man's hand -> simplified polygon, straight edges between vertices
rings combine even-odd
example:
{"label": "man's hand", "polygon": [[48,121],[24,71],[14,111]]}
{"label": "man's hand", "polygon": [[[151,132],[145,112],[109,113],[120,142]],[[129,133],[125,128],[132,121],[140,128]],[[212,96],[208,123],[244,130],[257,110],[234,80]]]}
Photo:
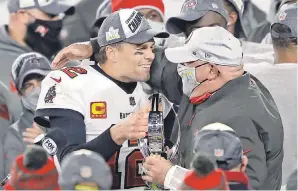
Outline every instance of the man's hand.
{"label": "man's hand", "polygon": [[56,56],[52,62],[52,68],[57,69],[59,69],[65,66],[69,61],[74,60],[81,60],[85,59],[90,58],[93,52],[91,43],[89,41],[88,45],[87,43],[78,43],[72,44],[66,47],[59,52]]}
{"label": "man's hand", "polygon": [[115,125],[110,129],[110,133],[112,138],[116,144],[121,145],[127,140],[134,140],[145,137],[147,132],[148,132],[148,124],[149,108],[142,108],[142,109],[136,112],[131,114],[125,119],[119,123]]}
{"label": "man's hand", "polygon": [[39,135],[44,133],[42,129],[34,122],[32,127],[31,128],[27,128],[25,132],[22,133],[24,142],[26,142],[32,144],[34,143],[34,139]]}
{"label": "man's hand", "polygon": [[153,156],[150,156],[145,159],[145,163],[143,165],[144,170],[145,168],[146,176],[145,174],[142,178],[146,181],[155,183],[160,185],[164,185],[164,182],[167,174],[171,167],[173,166],[170,161],[167,160],[160,156],[156,155],[151,155]]}

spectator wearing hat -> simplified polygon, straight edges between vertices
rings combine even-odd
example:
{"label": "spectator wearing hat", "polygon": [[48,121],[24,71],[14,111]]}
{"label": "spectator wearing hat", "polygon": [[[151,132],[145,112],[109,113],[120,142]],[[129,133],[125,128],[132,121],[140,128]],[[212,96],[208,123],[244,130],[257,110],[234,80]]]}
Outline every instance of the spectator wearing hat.
{"label": "spectator wearing hat", "polygon": [[[34,51],[41,53],[50,59],[55,54],[61,49],[59,35],[62,25],[62,21],[59,15],[68,14],[72,14],[74,10],[72,6],[64,4],[57,0],[45,1],[47,0],[9,0],[7,3],[9,14],[9,20],[8,25],[4,25],[0,26],[0,55],[2,63],[0,74],[0,81],[11,90],[8,93],[10,99],[2,105],[7,107],[10,111],[9,115],[11,116],[10,120],[13,124],[17,120],[22,111],[21,103],[13,84],[10,74],[12,65],[18,56],[22,54]],[[1,96],[5,96],[6,92],[0,91]]]}
{"label": "spectator wearing hat", "polygon": [[297,3],[297,0],[284,0],[280,1],[277,8],[278,8],[275,13],[270,16],[272,17],[270,21],[267,25],[270,25],[265,27],[267,27],[267,35],[262,39],[261,43],[264,44],[270,44],[271,46],[272,42],[272,38],[270,32],[270,28],[272,27],[269,27],[273,24],[278,13],[279,11],[280,13],[281,9],[285,8],[289,5]]}
{"label": "spectator wearing hat", "polygon": [[[194,148],[193,152],[195,155],[191,164],[191,170],[189,170],[176,166],[168,173],[171,174],[171,178],[166,179],[167,184],[171,185],[184,185],[187,183],[187,190],[202,188],[218,188],[224,183],[223,179],[227,180],[229,189],[234,190],[247,190],[251,189],[250,187],[248,178],[245,173],[248,160],[244,153],[250,151],[243,151],[242,145],[240,140],[237,136],[232,128],[220,123],[213,123],[204,127],[199,131],[198,131],[194,140]],[[220,176],[219,171],[215,169],[218,168],[224,172],[224,177]],[[184,178],[178,178],[184,176]],[[214,181],[215,178],[218,181]]]}
{"label": "spectator wearing hat", "polygon": [[18,155],[24,152],[25,149],[28,144],[32,144],[35,137],[43,133],[44,129],[39,127],[33,120],[36,107],[40,91],[41,82],[46,75],[51,71],[50,63],[47,58],[36,52],[22,54],[18,57],[13,64],[12,69],[12,78],[16,88],[21,98],[23,108],[23,112],[20,117],[9,129],[5,136],[4,140],[4,153],[5,157],[3,161],[4,161],[6,170],[5,171],[6,175],[7,174],[12,163]]}
{"label": "spectator wearing hat", "polygon": [[[201,154],[196,154],[191,164],[191,170],[186,170],[185,168],[185,175],[183,178],[183,182],[179,184],[181,185],[178,187],[182,190],[229,190],[228,183],[226,179],[225,172],[224,174],[223,170],[217,168],[217,166],[214,162],[210,157],[200,153]],[[180,172],[180,176],[184,173]],[[176,178],[177,180],[177,175]]]}
{"label": "spectator wearing hat", "polygon": [[92,151],[82,149],[82,150],[75,151],[66,156],[61,165],[61,173],[59,177],[59,183],[60,187],[64,190],[107,190],[111,189],[112,183],[112,176],[110,168],[101,155],[98,154]]}
{"label": "spectator wearing hat", "polygon": [[248,178],[245,173],[248,162],[247,156],[244,155],[244,153],[248,153],[250,150],[244,151],[240,140],[232,128],[220,123],[214,123],[206,126],[201,129],[197,134],[194,141],[194,153],[201,153],[206,155],[216,162],[217,167],[225,171],[225,174],[231,190],[246,190],[250,189]]}
{"label": "spectator wearing hat", "polygon": [[[203,27],[192,32],[185,45],[181,47],[166,49],[165,53],[168,60],[178,64],[178,74],[182,80],[182,90],[184,95],[180,103],[178,114],[180,124],[182,124],[179,151],[181,154],[183,167],[189,168],[193,155],[193,146],[192,141],[197,132],[203,127],[216,121],[232,127],[239,137],[242,143],[244,150],[252,150],[247,154],[248,160],[248,167],[246,171],[253,189],[280,189],[281,183],[281,172],[283,156],[283,128],[280,116],[273,99],[269,92],[259,87],[260,82],[256,83],[249,73],[244,72],[242,76],[238,77],[230,74],[227,70],[241,64],[243,56],[241,42],[225,29],[221,27]],[[147,181],[163,184],[167,173],[172,165],[167,161],[160,161],[154,158],[148,157],[145,163],[145,169],[149,168],[151,173],[143,178]],[[175,142],[179,128],[174,126],[172,132],[172,142]],[[225,75],[230,76],[230,81],[226,82],[223,76]],[[178,84],[173,82],[162,81],[165,85],[170,84]]]}
{"label": "spectator wearing hat", "polygon": [[283,122],[285,136],[284,143],[283,177],[283,184],[285,184],[287,179],[292,171],[292,170],[297,168],[297,150],[292,148],[297,148],[297,3],[289,4],[282,7],[276,16],[275,20],[271,26],[271,34],[275,58],[275,63],[272,64],[264,62],[256,65],[252,64],[246,64],[245,69],[250,73],[259,78],[270,91],[275,100]]}
{"label": "spectator wearing hat", "polygon": [[54,162],[53,158],[48,155],[42,148],[38,146],[33,145],[27,147],[24,153],[18,156],[13,163],[11,167],[11,177],[4,187],[4,190],[60,190],[58,183],[58,173],[56,168]]}

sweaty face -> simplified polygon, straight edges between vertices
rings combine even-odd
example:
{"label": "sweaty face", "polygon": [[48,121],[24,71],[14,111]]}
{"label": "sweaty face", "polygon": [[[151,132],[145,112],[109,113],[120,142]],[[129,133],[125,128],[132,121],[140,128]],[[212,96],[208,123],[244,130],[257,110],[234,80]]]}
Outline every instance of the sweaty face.
{"label": "sweaty face", "polygon": [[139,9],[138,11],[143,14],[145,18],[156,22],[163,22],[163,20],[160,14],[156,11],[152,9],[148,8],[143,8],[145,9]]}
{"label": "sweaty face", "polygon": [[153,41],[151,42],[147,42],[143,44],[138,45],[126,43],[123,43],[118,51],[117,56],[117,60],[121,61],[120,62],[121,68],[121,72],[123,75],[122,77],[127,79],[127,81],[134,82],[138,82],[136,81],[143,82],[148,81],[150,77],[150,67],[155,56],[153,50],[154,46],[154,42]]}
{"label": "sweaty face", "polygon": [[220,27],[226,28],[227,27],[227,23],[225,19],[219,14],[215,12],[211,11],[210,11],[203,16],[203,17],[198,20],[193,21],[189,22],[186,23],[185,31],[184,31],[187,38],[191,33],[192,31],[198,28],[207,27],[218,26],[222,26]]}

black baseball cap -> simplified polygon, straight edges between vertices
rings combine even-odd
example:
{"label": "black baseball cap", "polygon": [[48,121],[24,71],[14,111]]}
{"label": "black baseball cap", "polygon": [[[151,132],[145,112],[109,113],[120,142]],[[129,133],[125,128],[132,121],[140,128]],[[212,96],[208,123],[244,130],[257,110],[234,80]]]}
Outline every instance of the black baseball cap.
{"label": "black baseball cap", "polygon": [[227,22],[228,20],[228,14],[226,10],[222,1],[223,0],[186,0],[182,6],[182,8],[179,16],[169,18],[166,23],[166,29],[169,33],[174,34],[182,33],[185,26],[186,22],[194,21],[199,19],[203,17],[204,15],[210,11],[216,12],[217,13],[224,17]]}

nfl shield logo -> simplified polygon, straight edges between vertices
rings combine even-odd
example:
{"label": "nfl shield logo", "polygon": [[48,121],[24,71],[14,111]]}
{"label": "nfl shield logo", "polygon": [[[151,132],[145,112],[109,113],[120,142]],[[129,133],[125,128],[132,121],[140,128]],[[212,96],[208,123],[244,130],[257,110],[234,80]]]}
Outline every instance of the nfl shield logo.
{"label": "nfl shield logo", "polygon": [[222,157],[224,154],[224,150],[222,149],[215,149],[214,151],[214,155],[217,157]]}
{"label": "nfl shield logo", "polygon": [[134,97],[130,97],[129,100],[131,106],[135,106],[136,105],[135,98]]}
{"label": "nfl shield logo", "polygon": [[287,13],[286,12],[282,12],[279,16],[279,20],[281,21],[285,20],[285,19],[287,15]]}
{"label": "nfl shield logo", "polygon": [[50,30],[42,25],[39,25],[35,31],[36,32],[40,34],[42,38],[43,37],[47,34],[47,32]]}

